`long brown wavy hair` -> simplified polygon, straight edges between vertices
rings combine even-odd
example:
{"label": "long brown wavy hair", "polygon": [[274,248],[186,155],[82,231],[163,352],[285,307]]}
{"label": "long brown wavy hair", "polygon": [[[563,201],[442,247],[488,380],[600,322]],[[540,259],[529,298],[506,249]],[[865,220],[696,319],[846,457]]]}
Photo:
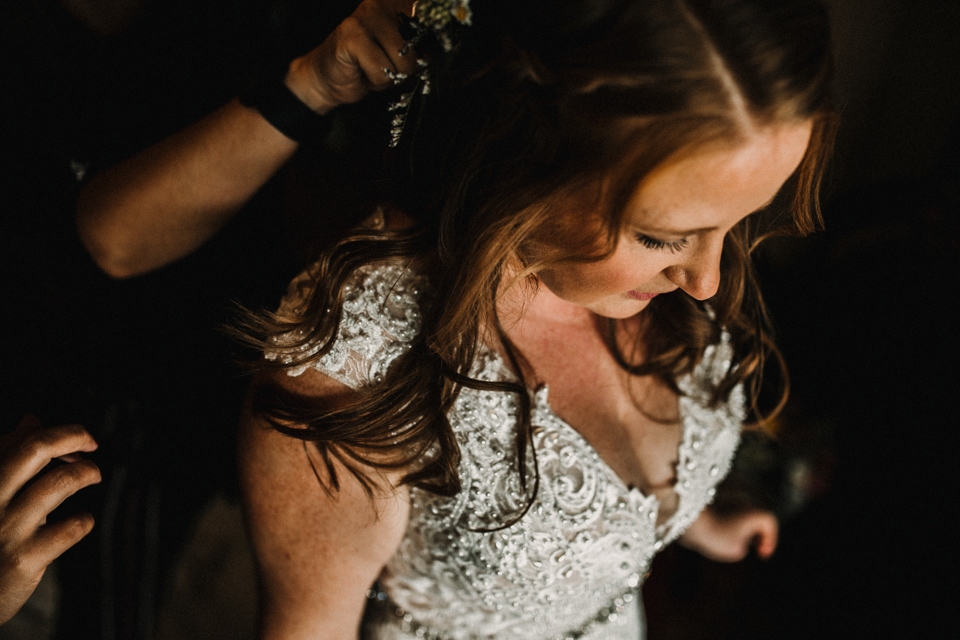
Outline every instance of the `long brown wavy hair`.
{"label": "long brown wavy hair", "polygon": [[[804,234],[820,225],[818,192],[836,126],[828,95],[831,67],[828,25],[823,7],[811,0],[473,0],[473,23],[450,55],[438,53],[431,62],[433,91],[412,106],[400,146],[391,160],[391,188],[385,204],[406,213],[415,223],[401,230],[359,230],[340,241],[314,264],[296,319],[265,315],[255,321],[263,347],[274,334],[299,335],[283,362],[263,362],[261,366],[287,368],[316,360],[331,349],[340,324],[345,282],[358,267],[393,257],[405,258],[430,277],[433,294],[422,304],[423,327],[411,350],[394,362],[385,378],[336,411],[266,383],[253,390],[253,411],[281,432],[313,443],[326,465],[331,490],[338,488],[334,457],[371,487],[361,467],[403,470],[405,483],[448,496],[459,492],[459,448],[446,415],[463,386],[515,394],[519,402],[516,444],[521,483],[528,487],[527,453],[532,425],[523,358],[500,327],[496,296],[509,264],[519,259],[527,274],[563,262],[600,260],[615,250],[624,208],[641,179],[669,157],[705,144],[741,141],[752,126],[813,120],[813,131],[805,157],[785,188],[789,227]],[[765,361],[777,353],[749,255],[764,228],[751,216],[728,233],[723,250],[720,288],[707,307],[679,290],[653,299],[643,314],[641,363],[614,339],[617,324],[611,323],[611,347],[624,368],[636,375],[652,375],[679,393],[676,380],[694,367],[725,326],[731,336],[737,364],[714,389],[713,402],[720,403],[742,382],[754,407]],[[519,379],[488,383],[469,377],[480,344],[499,344]],[[605,184],[599,216],[557,204]]]}

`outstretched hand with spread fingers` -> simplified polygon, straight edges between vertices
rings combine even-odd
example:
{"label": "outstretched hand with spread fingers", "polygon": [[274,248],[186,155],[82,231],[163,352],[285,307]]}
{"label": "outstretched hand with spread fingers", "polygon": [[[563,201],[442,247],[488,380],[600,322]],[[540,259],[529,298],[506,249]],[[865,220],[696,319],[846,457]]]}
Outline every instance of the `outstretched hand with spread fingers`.
{"label": "outstretched hand with spread fingers", "polygon": [[[34,591],[49,564],[90,532],[94,524],[91,514],[76,514],[54,523],[46,522],[50,513],[66,499],[84,487],[100,482],[100,471],[92,461],[82,459],[79,454],[95,450],[98,444],[80,425],[66,425],[44,428],[36,417],[27,415],[15,431],[0,438],[0,625],[12,618]],[[45,467],[56,458],[65,464],[44,472]]]}

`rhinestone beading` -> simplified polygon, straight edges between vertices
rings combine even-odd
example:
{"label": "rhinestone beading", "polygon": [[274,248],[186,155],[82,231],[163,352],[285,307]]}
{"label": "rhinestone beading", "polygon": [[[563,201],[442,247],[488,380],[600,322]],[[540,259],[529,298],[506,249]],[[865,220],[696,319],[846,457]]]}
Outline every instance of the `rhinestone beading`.
{"label": "rhinestone beading", "polygon": [[[743,391],[737,387],[726,404],[709,407],[711,386],[732,366],[729,338],[725,332],[721,342],[710,347],[692,374],[679,380],[682,433],[676,468],[677,510],[658,525],[659,501],[625,485],[582,436],[552,411],[545,386],[533,395],[533,445],[540,472],[540,489],[527,515],[509,527],[487,533],[523,510],[528,498],[519,482],[515,441],[517,402],[512,394],[464,388],[448,416],[462,453],[460,474],[463,490],[447,498],[412,488],[407,533],[378,580],[386,598],[404,613],[387,617],[367,634],[377,640],[403,640],[432,637],[456,640],[480,638],[537,639],[558,637],[629,638],[624,611],[609,606],[640,585],[655,553],[680,535],[712,498],[715,485],[728,473],[743,417]],[[405,353],[420,330],[419,300],[431,290],[426,279],[396,261],[362,267],[349,282],[338,337],[331,351],[311,366],[354,388],[377,384],[394,359]],[[482,348],[471,375],[484,380],[504,380],[512,377],[499,355]],[[298,285],[283,303],[281,312],[295,313],[304,289]],[[269,357],[285,357],[281,335]]]}

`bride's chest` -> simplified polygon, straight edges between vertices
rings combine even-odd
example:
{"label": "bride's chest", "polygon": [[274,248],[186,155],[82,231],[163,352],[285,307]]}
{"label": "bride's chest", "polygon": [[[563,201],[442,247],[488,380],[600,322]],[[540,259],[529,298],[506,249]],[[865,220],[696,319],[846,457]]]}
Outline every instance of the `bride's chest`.
{"label": "bride's chest", "polygon": [[[669,482],[663,493],[655,490],[648,493],[639,485],[631,486],[581,433],[559,417],[552,407],[553,389],[543,385],[530,398],[530,432],[520,429],[521,402],[517,394],[493,389],[463,388],[448,416],[462,453],[459,468],[462,491],[453,498],[423,495],[415,503],[411,523],[414,538],[437,535],[455,538],[468,532],[496,531],[512,522],[522,530],[551,531],[559,548],[576,537],[589,547],[608,537],[610,526],[622,527],[632,540],[652,553],[687,527],[713,495],[713,488],[726,473],[738,441],[743,401],[738,387],[732,405],[707,406],[696,382],[702,374],[698,371],[677,381],[685,395],[679,401],[680,424],[679,445],[670,449]],[[482,349],[470,375],[480,381],[504,381],[514,379],[497,352]],[[617,442],[610,440],[608,453],[613,452]],[[521,452],[521,441],[529,445]],[[634,449],[621,443],[620,449]],[[527,471],[525,483],[521,469]]]}
{"label": "bride's chest", "polygon": [[549,387],[550,409],[564,422],[579,433],[626,485],[666,499],[671,493],[681,436],[681,428],[677,396],[668,388],[651,377],[632,376],[618,364],[598,332],[564,333],[527,336],[520,348],[533,370],[535,387]]}

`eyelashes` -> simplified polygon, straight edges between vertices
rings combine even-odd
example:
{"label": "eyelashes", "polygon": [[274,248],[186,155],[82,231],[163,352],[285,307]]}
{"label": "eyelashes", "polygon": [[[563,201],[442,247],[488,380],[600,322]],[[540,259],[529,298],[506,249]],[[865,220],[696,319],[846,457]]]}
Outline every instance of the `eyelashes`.
{"label": "eyelashes", "polygon": [[649,249],[665,251],[672,253],[678,252],[687,246],[688,240],[684,238],[674,241],[663,241],[638,232],[636,239],[640,244]]}

